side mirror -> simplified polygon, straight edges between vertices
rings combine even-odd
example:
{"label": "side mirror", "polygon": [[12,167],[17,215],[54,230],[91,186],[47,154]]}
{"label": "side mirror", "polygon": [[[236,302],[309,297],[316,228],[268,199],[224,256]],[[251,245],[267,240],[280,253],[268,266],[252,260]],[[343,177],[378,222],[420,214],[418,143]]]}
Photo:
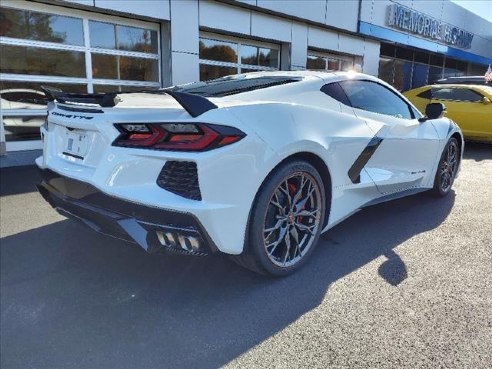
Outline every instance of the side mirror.
{"label": "side mirror", "polygon": [[426,106],[425,113],[428,119],[438,119],[443,117],[446,111],[446,106],[442,103],[431,103]]}
{"label": "side mirror", "polygon": [[487,105],[491,103],[491,100],[487,97],[484,96],[481,101],[483,104]]}

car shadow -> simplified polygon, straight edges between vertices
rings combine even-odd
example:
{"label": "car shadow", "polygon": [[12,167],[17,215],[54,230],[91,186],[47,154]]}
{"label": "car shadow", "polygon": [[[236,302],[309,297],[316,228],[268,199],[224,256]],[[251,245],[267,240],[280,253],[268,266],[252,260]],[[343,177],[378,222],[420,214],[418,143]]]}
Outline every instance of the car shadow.
{"label": "car shadow", "polygon": [[168,255],[162,256],[148,255],[136,246],[97,234],[72,221],[66,220],[6,237],[1,242],[1,290],[2,367],[14,368],[37,367],[144,368],[157,367],[214,368],[222,366],[282,330],[302,316],[317,307],[326,296],[333,283],[379,257],[386,257],[378,272],[380,277],[393,286],[403,282],[407,274],[405,264],[394,249],[415,235],[435,228],[445,220],[454,205],[454,191],[448,197],[439,199],[422,194],[364,209],[325,234],[321,239],[309,263],[296,274],[282,279],[274,279],[253,274],[220,257],[197,258]]}
{"label": "car shadow", "polygon": [[14,195],[38,191],[34,185],[40,181],[40,177],[37,171],[33,165],[23,166],[9,167],[0,169],[0,196]]}
{"label": "car shadow", "polygon": [[465,141],[465,148],[463,156],[463,159],[467,159],[477,161],[477,162],[485,160],[492,160],[492,143],[485,143]]}

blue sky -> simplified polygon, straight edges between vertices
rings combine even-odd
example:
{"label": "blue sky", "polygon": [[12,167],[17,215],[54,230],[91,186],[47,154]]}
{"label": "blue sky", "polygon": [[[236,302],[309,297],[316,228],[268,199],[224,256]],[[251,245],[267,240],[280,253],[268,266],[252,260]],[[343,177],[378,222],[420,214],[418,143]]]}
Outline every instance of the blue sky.
{"label": "blue sky", "polygon": [[474,13],[486,19],[490,22],[492,22],[492,0],[450,0]]}

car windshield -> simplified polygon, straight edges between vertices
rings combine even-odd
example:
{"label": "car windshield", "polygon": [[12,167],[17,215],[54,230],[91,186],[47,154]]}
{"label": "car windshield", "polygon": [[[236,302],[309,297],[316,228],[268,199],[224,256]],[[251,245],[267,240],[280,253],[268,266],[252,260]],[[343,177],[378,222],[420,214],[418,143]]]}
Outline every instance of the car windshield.
{"label": "car windshield", "polygon": [[255,90],[291,83],[299,81],[303,78],[297,77],[274,76],[252,77],[248,78],[242,74],[238,76],[225,77],[208,81],[189,84],[172,87],[170,90],[179,92],[183,92],[208,97],[219,97],[237,94]]}

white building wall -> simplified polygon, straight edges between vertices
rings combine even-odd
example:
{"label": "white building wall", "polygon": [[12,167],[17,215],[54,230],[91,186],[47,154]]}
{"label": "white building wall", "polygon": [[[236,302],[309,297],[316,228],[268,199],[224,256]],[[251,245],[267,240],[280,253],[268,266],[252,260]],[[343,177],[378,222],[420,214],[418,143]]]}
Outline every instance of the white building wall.
{"label": "white building wall", "polygon": [[199,1],[199,23],[200,27],[205,27],[213,29],[218,29],[227,30],[230,32],[245,35],[251,35],[251,10],[238,7],[226,6],[225,4],[212,1]]}
{"label": "white building wall", "polygon": [[264,0],[263,0],[257,0],[256,6],[274,11],[320,23],[325,24],[326,20],[326,16],[327,0],[313,0],[293,1]]}
{"label": "white building wall", "polygon": [[175,85],[199,80],[198,54],[199,50],[199,11],[198,2],[194,1],[172,1],[170,10],[172,16],[172,20],[170,28],[171,46],[171,83]]}
{"label": "white building wall", "polygon": [[359,5],[359,1],[335,0],[327,0],[326,11],[326,15],[325,24],[330,26],[335,27],[353,32],[357,32],[358,22]]}
{"label": "white building wall", "polygon": [[[170,5],[169,0],[140,0],[136,1],[132,0],[94,0],[94,6],[101,8],[128,13],[132,15],[149,17],[168,20],[170,19]],[[181,2],[188,2],[186,1],[178,1]]]}
{"label": "white building wall", "polygon": [[308,45],[308,26],[305,24],[294,22],[292,25],[292,32],[291,57],[291,67],[293,70],[306,68],[307,55]]}

